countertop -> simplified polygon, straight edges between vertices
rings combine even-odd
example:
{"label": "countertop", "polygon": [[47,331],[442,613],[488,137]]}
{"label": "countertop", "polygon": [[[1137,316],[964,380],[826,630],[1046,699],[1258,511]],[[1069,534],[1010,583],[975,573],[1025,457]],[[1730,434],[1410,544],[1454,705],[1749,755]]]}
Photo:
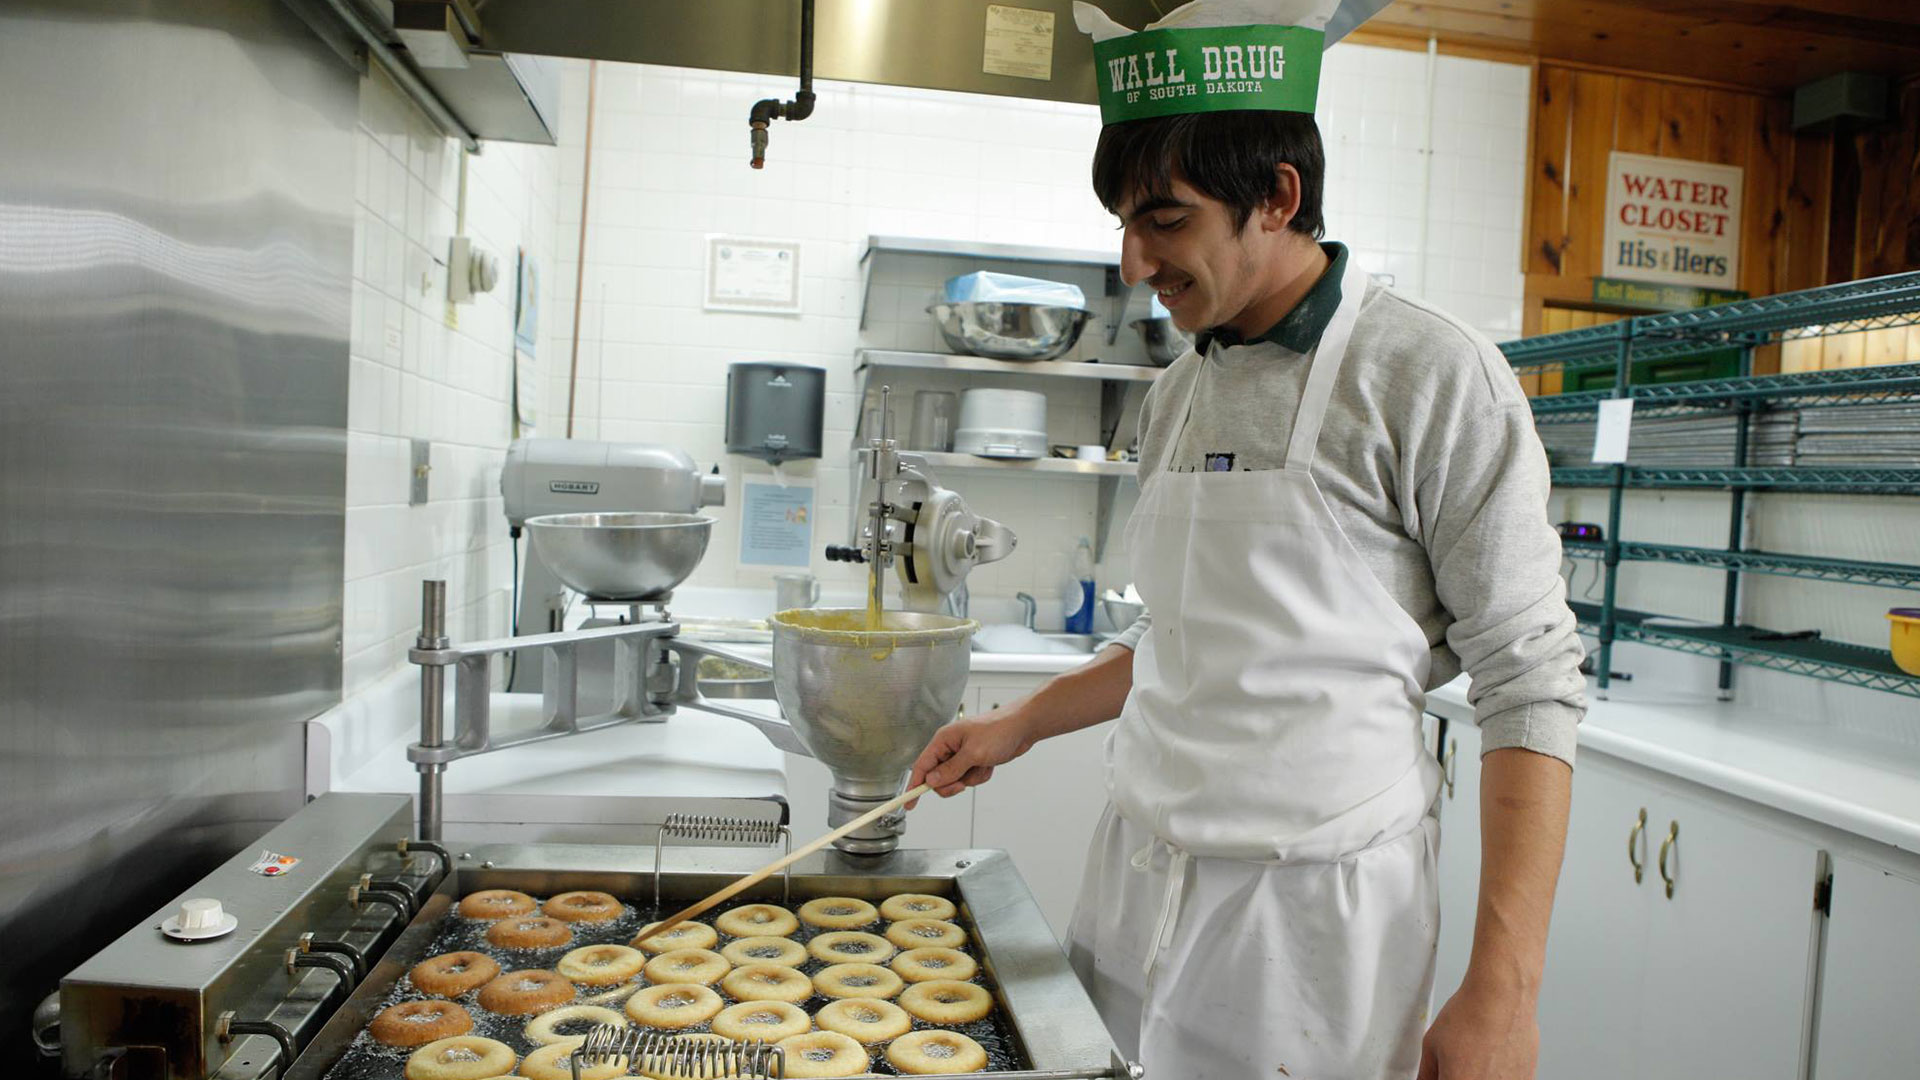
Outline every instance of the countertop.
{"label": "countertop", "polygon": [[[1655,683],[1615,684],[1609,700],[1591,700],[1578,740],[1581,753],[1595,752],[1667,773],[1912,853],[1920,853],[1920,765],[1888,754],[1886,744],[1817,723],[1769,714],[1750,705],[1719,701],[1715,696],[1661,688]],[[1452,722],[1474,722],[1464,676],[1429,693],[1427,710]]]}

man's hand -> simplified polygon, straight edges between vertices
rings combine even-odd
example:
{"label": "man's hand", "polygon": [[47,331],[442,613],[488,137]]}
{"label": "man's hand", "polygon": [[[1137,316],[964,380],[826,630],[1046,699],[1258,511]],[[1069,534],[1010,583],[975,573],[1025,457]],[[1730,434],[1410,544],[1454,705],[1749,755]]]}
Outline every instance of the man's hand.
{"label": "man's hand", "polygon": [[1522,990],[1482,989],[1464,984],[1442,1009],[1424,1037],[1417,1080],[1534,1080],[1540,1036],[1535,1015],[1535,998]]}
{"label": "man's hand", "polygon": [[907,786],[910,790],[924,781],[943,797],[951,797],[990,778],[995,767],[1012,760],[1030,749],[1034,740],[1026,734],[1022,707],[1023,701],[1012,706],[996,710],[978,718],[960,720],[941,728],[915,762]]}

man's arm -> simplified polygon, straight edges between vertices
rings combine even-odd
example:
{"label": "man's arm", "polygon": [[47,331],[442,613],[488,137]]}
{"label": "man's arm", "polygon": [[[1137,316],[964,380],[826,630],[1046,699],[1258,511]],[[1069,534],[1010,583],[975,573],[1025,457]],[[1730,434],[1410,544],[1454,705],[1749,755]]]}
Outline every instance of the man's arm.
{"label": "man's arm", "polygon": [[1527,1079],[1535,1075],[1539,1036],[1535,1018],[1551,911],[1563,852],[1571,792],[1571,768],[1558,758],[1511,747],[1484,755],[1481,788],[1482,852],[1478,907],[1469,966],[1461,986],[1437,1016],[1426,1037],[1418,1080]]}
{"label": "man's arm", "polygon": [[1132,687],[1133,650],[1121,645],[1109,645],[1087,663],[1053,678],[1032,693],[981,717],[960,720],[941,728],[914,764],[908,788],[926,782],[945,798],[990,779],[994,768],[1025,753],[1040,739],[1089,727],[1118,716]]}

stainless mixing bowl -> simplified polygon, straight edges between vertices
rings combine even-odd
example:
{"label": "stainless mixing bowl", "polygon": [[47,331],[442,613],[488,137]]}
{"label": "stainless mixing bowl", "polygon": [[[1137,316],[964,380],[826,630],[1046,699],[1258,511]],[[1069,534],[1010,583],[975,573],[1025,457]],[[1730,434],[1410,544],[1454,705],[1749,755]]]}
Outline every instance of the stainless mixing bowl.
{"label": "stainless mixing bowl", "polygon": [[865,610],[820,608],[783,611],[772,616],[774,693],[783,713],[812,754],[834,773],[836,791],[855,796],[885,799],[896,794],[911,765],[939,728],[955,718],[969,677],[972,634],[980,628],[976,621],[932,614],[886,610],[881,630],[865,631]]}
{"label": "stainless mixing bowl", "polygon": [[1102,597],[1101,602],[1111,624],[1116,632],[1125,632],[1145,611],[1147,605]]}
{"label": "stainless mixing bowl", "polygon": [[1140,333],[1147,355],[1155,366],[1164,367],[1171,365],[1175,360],[1193,347],[1192,338],[1177,327],[1169,317],[1135,319],[1130,325]]}
{"label": "stainless mixing bowl", "polygon": [[1092,312],[1069,307],[1008,302],[937,303],[928,308],[948,345],[958,352],[998,359],[1021,361],[1051,360],[1073,349]]}
{"label": "stainless mixing bowl", "polygon": [[658,599],[691,575],[707,550],[713,519],[693,514],[655,512],[556,514],[529,518],[525,523],[534,551],[568,587],[591,598],[614,600]]}

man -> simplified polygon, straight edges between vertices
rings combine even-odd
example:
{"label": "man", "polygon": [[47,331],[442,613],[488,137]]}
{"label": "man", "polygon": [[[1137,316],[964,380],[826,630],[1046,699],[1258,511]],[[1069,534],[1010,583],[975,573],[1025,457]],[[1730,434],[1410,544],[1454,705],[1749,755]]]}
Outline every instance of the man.
{"label": "man", "polygon": [[[1453,318],[1371,283],[1340,244],[1320,244],[1322,151],[1310,104],[1264,88],[1232,111],[1129,113],[1118,76],[1112,109],[1102,66],[1104,128],[1094,157],[1094,190],[1123,226],[1122,275],[1148,284],[1197,345],[1154,384],[1141,411],[1140,497],[1124,548],[1149,612],[1113,646],[1014,705],[944,728],[915,764],[913,779],[952,796],[1045,737],[1120,718],[1107,744],[1109,805],[1095,836],[1070,936],[1070,957],[1123,1051],[1160,1077],[1526,1079],[1535,1073],[1535,1002],[1566,823],[1575,727],[1585,707],[1580,647],[1559,574],[1560,545],[1545,516],[1548,471],[1522,391],[1496,348]],[[1440,770],[1420,734],[1424,693],[1465,668],[1484,741],[1481,892],[1469,972],[1431,1024]],[[1159,34],[1117,47],[1157,51],[1161,76],[1204,74],[1167,60],[1208,46]],[[1280,27],[1208,27],[1217,36]],[[1246,53],[1279,39],[1253,34]]]}

